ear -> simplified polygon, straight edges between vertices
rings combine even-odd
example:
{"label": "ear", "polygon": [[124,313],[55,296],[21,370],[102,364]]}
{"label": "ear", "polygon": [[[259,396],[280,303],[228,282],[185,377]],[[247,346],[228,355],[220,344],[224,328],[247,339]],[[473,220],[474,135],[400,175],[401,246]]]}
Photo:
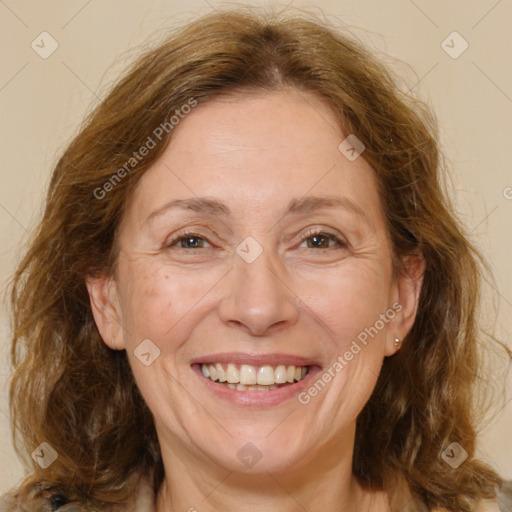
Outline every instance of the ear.
{"label": "ear", "polygon": [[117,350],[121,350],[125,348],[122,324],[122,317],[118,297],[117,287],[113,277],[106,276],[104,277],[87,277],[86,284],[89,295],[91,307],[95,321],[101,336],[106,345],[112,349]]}
{"label": "ear", "polygon": [[416,317],[426,264],[423,255],[416,253],[406,257],[403,261],[404,269],[402,273],[395,277],[392,293],[392,303],[397,305],[394,309],[396,313],[395,317],[389,323],[385,354],[387,356],[393,355],[401,347],[394,342],[397,337],[401,343],[412,327]]}

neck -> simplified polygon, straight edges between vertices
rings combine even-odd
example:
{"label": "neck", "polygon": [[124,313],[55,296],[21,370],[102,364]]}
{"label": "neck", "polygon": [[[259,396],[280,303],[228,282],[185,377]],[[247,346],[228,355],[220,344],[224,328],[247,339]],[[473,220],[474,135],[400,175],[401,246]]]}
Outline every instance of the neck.
{"label": "neck", "polygon": [[280,510],[284,512],[295,512],[299,510],[321,510],[325,512],[354,512],[362,510],[370,512],[385,512],[389,510],[386,495],[382,492],[363,490],[352,473],[353,437],[344,441],[345,447],[340,449],[339,439],[335,446],[326,445],[313,456],[296,464],[291,464],[284,468],[265,468],[261,464],[261,470],[248,472],[237,472],[217,465],[204,455],[193,453],[178,443],[160,443],[169,449],[162,451],[166,476],[157,495],[156,512],[214,512],[220,510],[231,512]]}

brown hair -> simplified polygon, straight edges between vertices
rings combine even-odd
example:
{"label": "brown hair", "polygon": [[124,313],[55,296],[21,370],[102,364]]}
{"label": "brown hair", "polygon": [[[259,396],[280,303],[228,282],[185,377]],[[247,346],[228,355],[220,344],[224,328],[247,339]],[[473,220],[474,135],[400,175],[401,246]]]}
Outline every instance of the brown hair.
{"label": "brown hair", "polygon": [[[156,48],[142,55],[88,118],[55,166],[46,200],[44,214],[26,254],[14,276],[12,292],[13,322],[12,358],[15,369],[10,392],[13,431],[18,452],[24,456],[45,440],[58,452],[58,459],[44,471],[29,458],[34,474],[27,482],[43,482],[90,508],[111,509],[126,502],[140,477],[150,477],[156,489],[163,477],[161,455],[151,415],[136,386],[124,351],[112,351],[102,341],[93,318],[85,282],[86,276],[111,274],[116,262],[116,233],[126,202],[142,174],[161,154],[173,133],[169,128],[145,158],[126,168],[126,163],[155,130],[192,99],[200,103],[220,95],[277,90],[287,87],[316,94],[334,110],[345,133],[353,133],[367,146],[363,156],[374,168],[388,224],[396,272],[404,272],[407,255],[422,254],[427,262],[417,318],[397,355],[386,358],[374,392],[358,419],[353,471],[363,485],[398,495],[399,481],[411,491],[418,509],[442,507],[452,511],[470,511],[479,499],[493,497],[501,480],[492,469],[473,458],[475,447],[472,395],[478,370],[476,307],[479,293],[479,258],[454,216],[440,184],[441,161],[434,118],[426,106],[400,90],[396,79],[362,44],[321,22],[300,16],[268,16],[232,10],[206,16],[181,29]],[[441,459],[441,452],[456,440],[470,456],[456,471]]]}

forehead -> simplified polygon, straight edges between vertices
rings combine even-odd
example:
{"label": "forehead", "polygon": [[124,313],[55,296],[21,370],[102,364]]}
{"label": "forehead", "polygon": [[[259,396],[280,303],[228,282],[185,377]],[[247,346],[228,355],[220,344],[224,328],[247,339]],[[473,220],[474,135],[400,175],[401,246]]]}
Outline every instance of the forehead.
{"label": "forehead", "polygon": [[292,200],[308,196],[337,195],[347,197],[372,216],[381,217],[380,203],[373,169],[361,156],[352,162],[339,150],[339,145],[349,134],[342,131],[335,115],[326,104],[312,94],[293,90],[282,91],[255,95],[231,96],[214,99],[196,107],[174,127],[172,140],[161,156],[145,173],[137,187],[133,199],[141,216],[147,216],[153,210],[171,200],[203,196],[218,198],[231,205],[230,210],[260,212],[275,210],[289,205]]}

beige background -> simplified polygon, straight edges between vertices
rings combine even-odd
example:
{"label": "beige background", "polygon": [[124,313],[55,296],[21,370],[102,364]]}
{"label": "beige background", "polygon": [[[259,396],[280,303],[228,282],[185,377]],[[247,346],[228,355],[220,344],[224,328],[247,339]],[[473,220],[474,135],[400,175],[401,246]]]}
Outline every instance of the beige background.
{"label": "beige background", "polygon": [[[453,169],[451,189],[456,206],[475,242],[489,259],[496,278],[496,287],[487,286],[489,301],[499,299],[497,317],[489,310],[488,323],[500,338],[511,344],[512,294],[511,270],[507,264],[512,252],[512,186],[511,159],[512,135],[512,77],[510,61],[512,46],[512,0],[506,0],[324,0],[315,4],[296,0],[287,9],[322,9],[328,17],[340,25],[348,24],[353,32],[375,48],[409,64],[392,64],[414,91],[432,105],[439,118],[443,145]],[[3,290],[40,211],[42,196],[58,154],[76,131],[84,114],[134,52],[128,50],[148,41],[151,35],[164,36],[166,30],[201,14],[226,5],[214,1],[70,0],[33,1],[27,0],[0,0],[1,73],[0,78],[1,140],[0,234],[2,242],[0,254],[0,282]],[[512,396],[510,385],[507,395],[481,432],[479,454],[507,477],[512,479],[512,402],[507,402]],[[6,396],[8,373],[8,320],[6,309],[2,306],[0,325],[0,493],[14,485],[21,478],[21,467],[11,447]],[[456,30],[470,46],[456,59],[444,52],[440,43]],[[58,42],[58,49],[44,60],[30,46],[44,30]],[[462,48],[463,40],[447,39],[453,53]],[[272,3],[274,9],[285,8],[285,3]]]}

